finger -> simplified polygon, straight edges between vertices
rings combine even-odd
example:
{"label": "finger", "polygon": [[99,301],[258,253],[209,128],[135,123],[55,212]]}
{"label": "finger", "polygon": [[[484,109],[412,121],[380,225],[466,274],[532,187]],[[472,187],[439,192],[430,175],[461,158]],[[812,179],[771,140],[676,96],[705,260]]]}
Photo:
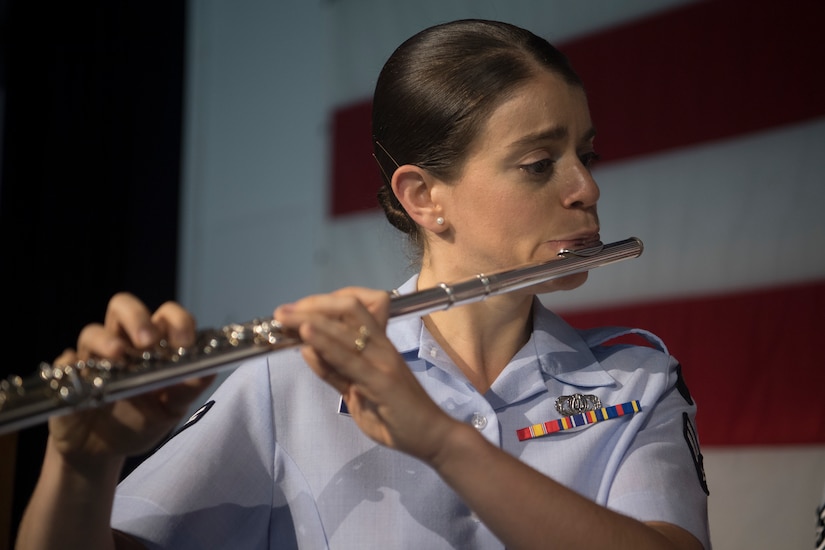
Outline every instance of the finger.
{"label": "finger", "polygon": [[398,354],[382,332],[372,333],[363,325],[356,329],[351,324],[323,316],[313,316],[300,325],[299,333],[302,341],[317,354],[319,363],[315,371],[325,380],[331,375],[325,371],[333,371],[348,384],[366,381],[382,367],[381,353]]}
{"label": "finger", "polygon": [[302,322],[299,328],[299,334],[303,343],[313,348],[323,360],[332,363],[336,366],[340,363],[351,360],[358,354],[355,342],[359,334],[353,323],[321,315],[313,315]]}
{"label": "finger", "polygon": [[301,353],[304,359],[314,373],[322,380],[328,384],[341,394],[346,394],[352,384],[350,380],[342,375],[334,368],[320,357],[312,347],[308,346],[302,346]]}
{"label": "finger", "polygon": [[[302,340],[313,351],[304,350],[304,357],[318,376],[340,391],[346,390],[355,380],[368,375],[371,370],[364,356],[384,347],[375,343],[385,341],[384,328],[360,300],[369,300],[377,309],[386,308],[389,298],[385,292],[365,289],[346,289],[331,294],[315,295],[277,308],[274,313],[275,319],[288,329],[297,330]],[[395,354],[394,348],[386,341],[387,347]]]}
{"label": "finger", "polygon": [[358,309],[368,313],[362,304],[354,297],[343,297],[332,294],[321,294],[305,297],[293,303],[280,306],[276,309],[274,315],[276,320],[289,327],[296,328],[313,316],[321,315],[341,320],[352,315]]}
{"label": "finger", "polygon": [[169,344],[175,347],[184,347],[191,346],[195,340],[196,323],[194,317],[185,309],[180,305],[174,302],[169,301],[160,306],[151,317],[151,321],[158,329],[161,335],[167,340]]}
{"label": "finger", "polygon": [[[311,316],[319,314],[349,322],[356,327],[368,323],[374,327],[380,326],[382,331],[386,321],[386,312],[389,302],[388,295],[381,291],[370,291],[364,288],[362,292],[356,292],[345,289],[328,294],[322,294],[309,296],[293,303],[280,306],[274,311],[274,318],[288,328],[296,329]],[[374,308],[380,317],[375,316],[370,308]],[[369,300],[366,304],[361,299]]]}
{"label": "finger", "polygon": [[378,290],[361,287],[347,287],[334,292],[333,294],[337,296],[349,296],[353,297],[365,307],[381,326],[385,326],[388,320],[391,300],[391,294],[383,290]]}
{"label": "finger", "polygon": [[77,348],[77,356],[81,359],[87,359],[91,356],[112,359],[122,358],[130,347],[129,342],[119,335],[108,330],[103,325],[97,324],[89,324],[82,329],[78,337]]}
{"label": "finger", "polygon": [[73,349],[67,348],[54,360],[53,365],[68,365],[76,363],[78,360],[78,356],[77,352]]}
{"label": "finger", "polygon": [[152,324],[151,315],[148,309],[140,300],[130,293],[122,292],[112,297],[108,305],[103,326],[114,334],[125,336],[131,344],[140,349],[146,349],[158,343],[160,336],[156,327]]}

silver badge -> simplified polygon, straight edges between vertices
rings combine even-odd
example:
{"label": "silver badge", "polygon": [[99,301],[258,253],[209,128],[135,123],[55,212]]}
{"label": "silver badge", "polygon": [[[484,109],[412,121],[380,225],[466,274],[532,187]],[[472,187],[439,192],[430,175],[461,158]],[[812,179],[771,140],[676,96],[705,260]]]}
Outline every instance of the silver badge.
{"label": "silver badge", "polygon": [[596,396],[589,394],[583,394],[577,393],[572,395],[560,396],[556,401],[555,407],[558,412],[564,416],[570,416],[584,412],[597,410],[602,408],[601,400]]}

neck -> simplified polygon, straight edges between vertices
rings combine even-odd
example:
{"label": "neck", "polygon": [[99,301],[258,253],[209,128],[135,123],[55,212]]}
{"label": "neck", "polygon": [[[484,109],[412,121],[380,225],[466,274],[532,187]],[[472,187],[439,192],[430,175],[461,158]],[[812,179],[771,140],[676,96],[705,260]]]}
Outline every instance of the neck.
{"label": "neck", "polygon": [[424,324],[439,344],[480,393],[485,393],[512,358],[527,341],[532,329],[532,294],[508,294],[489,298],[483,301],[444,311],[436,312],[424,317]]}

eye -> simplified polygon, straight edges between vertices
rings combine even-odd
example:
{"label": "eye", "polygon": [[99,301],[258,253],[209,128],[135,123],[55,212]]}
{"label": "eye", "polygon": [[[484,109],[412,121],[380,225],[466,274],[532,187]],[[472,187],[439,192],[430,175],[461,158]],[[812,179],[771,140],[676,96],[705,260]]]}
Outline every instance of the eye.
{"label": "eye", "polygon": [[553,167],[553,161],[548,158],[531,163],[522,165],[519,168],[524,171],[529,175],[539,176],[540,175],[545,175],[551,172]]}
{"label": "eye", "polygon": [[593,151],[583,154],[579,156],[580,161],[583,165],[589,169],[593,167],[597,163],[600,158],[600,155]]}

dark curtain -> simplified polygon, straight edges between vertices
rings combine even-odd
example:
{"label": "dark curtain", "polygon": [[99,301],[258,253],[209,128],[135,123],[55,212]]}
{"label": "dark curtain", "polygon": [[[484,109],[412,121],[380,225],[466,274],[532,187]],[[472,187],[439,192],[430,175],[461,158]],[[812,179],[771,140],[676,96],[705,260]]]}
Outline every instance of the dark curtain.
{"label": "dark curtain", "polygon": [[[154,308],[175,296],[178,224],[185,30],[185,1],[150,2],[95,0],[80,3],[52,1],[0,0],[0,48],[0,83],[4,92],[0,192],[0,232],[3,281],[0,285],[3,348],[0,375],[32,375],[40,361],[53,359],[66,347],[73,347],[81,326],[102,319],[109,296],[118,291],[132,291]],[[45,425],[20,430],[16,435],[16,463],[14,471],[10,538],[14,537],[21,514],[39,472],[46,436]]]}

